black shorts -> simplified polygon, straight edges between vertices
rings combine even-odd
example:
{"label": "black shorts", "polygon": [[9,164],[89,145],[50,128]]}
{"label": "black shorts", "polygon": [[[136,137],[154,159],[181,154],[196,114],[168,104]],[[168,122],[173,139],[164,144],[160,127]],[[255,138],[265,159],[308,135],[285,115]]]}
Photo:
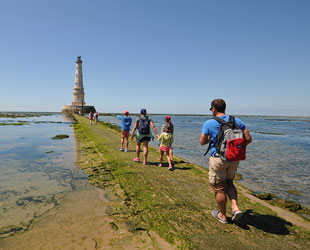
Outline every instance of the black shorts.
{"label": "black shorts", "polygon": [[151,137],[144,137],[137,142],[141,143],[145,141],[148,141],[148,143],[151,139]]}

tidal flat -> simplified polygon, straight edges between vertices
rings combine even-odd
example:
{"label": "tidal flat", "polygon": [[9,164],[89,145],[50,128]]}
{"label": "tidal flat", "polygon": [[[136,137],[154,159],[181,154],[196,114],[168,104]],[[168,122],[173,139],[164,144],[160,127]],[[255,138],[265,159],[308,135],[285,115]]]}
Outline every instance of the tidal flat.
{"label": "tidal flat", "polygon": [[[240,249],[263,248],[267,245],[276,249],[310,248],[309,229],[304,229],[287,220],[277,216],[277,212],[240,194],[240,206],[244,212],[244,221],[240,224],[223,225],[214,220],[210,212],[216,206],[213,195],[208,191],[207,170],[187,160],[176,157],[176,169],[173,173],[164,168],[157,168],[158,152],[156,148],[150,148],[150,165],[145,167],[132,161],[134,154],[134,143],[130,143],[129,153],[119,152],[120,135],[118,126],[105,123],[90,126],[86,118],[76,116],[78,123],[74,124],[75,136],[70,126],[73,122],[60,115],[54,117],[42,116],[38,118],[28,117],[31,126],[9,127],[2,127],[5,138],[0,144],[1,167],[1,214],[1,226],[0,249],[54,249],[58,248],[91,249],[125,249],[129,247],[141,249],[205,249],[206,244],[211,249],[225,248]],[[67,140],[51,140],[55,134],[69,134]],[[34,123],[40,120],[54,120],[58,123]],[[223,240],[229,236],[228,242]]]}
{"label": "tidal flat", "polygon": [[[27,231],[39,218],[49,211],[58,207],[59,201],[64,194],[68,192],[79,188],[88,184],[88,179],[86,175],[76,168],[73,136],[73,132],[69,125],[73,122],[61,115],[29,114],[20,113],[16,115],[12,114],[0,118],[1,121],[7,122],[7,119],[19,119],[24,118],[24,121],[18,121],[29,124],[26,126],[5,126],[0,128],[1,132],[0,149],[0,188],[0,237],[3,238]],[[72,138],[60,143],[51,139],[53,135],[60,131],[70,134]],[[61,122],[56,124],[36,124],[37,119],[44,120],[48,120],[52,119]]]}
{"label": "tidal flat", "polygon": [[[173,249],[165,241],[161,241],[159,237],[151,232],[152,238],[145,232],[134,234],[129,231],[126,226],[119,226],[116,234],[114,225],[109,216],[110,207],[119,201],[117,197],[89,184],[89,178],[76,164],[76,158],[78,154],[75,149],[76,142],[73,135],[72,120],[60,114],[52,116],[28,116],[24,119],[29,120],[30,126],[25,129],[18,127],[5,127],[1,132],[6,137],[1,137],[0,146],[0,249],[18,250],[23,249],[95,249],[101,246],[104,249],[124,249],[125,247],[155,249]],[[65,140],[51,140],[54,134],[66,134],[70,136]],[[35,122],[44,120],[48,121],[53,120],[56,122]]]}

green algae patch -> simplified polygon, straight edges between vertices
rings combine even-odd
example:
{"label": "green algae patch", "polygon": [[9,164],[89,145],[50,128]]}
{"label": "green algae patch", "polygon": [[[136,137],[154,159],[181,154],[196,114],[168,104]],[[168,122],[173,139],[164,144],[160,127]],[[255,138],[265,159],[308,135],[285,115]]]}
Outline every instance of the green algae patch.
{"label": "green algae patch", "polygon": [[[308,220],[308,215],[310,215],[310,209],[302,206],[300,204],[290,200],[278,199],[275,194],[270,193],[266,193],[260,194],[252,191],[251,194],[256,197],[262,200],[266,200],[267,201],[271,204],[275,206],[280,207],[287,210],[295,213],[299,215]],[[288,190],[287,192],[295,195],[299,195],[301,193],[300,192],[292,190]]]}
{"label": "green algae patch", "polygon": [[36,121],[33,123],[38,124],[43,124],[41,123],[45,124],[49,123],[54,124],[60,124],[64,122],[49,121]]}
{"label": "green algae patch", "polygon": [[253,131],[253,133],[255,133],[269,135],[283,136],[286,134],[280,133],[271,132],[267,132],[255,131],[257,132]]}
{"label": "green algae patch", "polygon": [[272,201],[272,204],[276,205],[280,207],[288,209],[289,211],[296,212],[303,209],[301,205],[295,202],[290,200],[276,199]]}
{"label": "green algae patch", "polygon": [[274,194],[270,193],[259,194],[259,193],[252,192],[251,194],[258,198],[262,200],[271,200],[276,197]]}
{"label": "green algae patch", "polygon": [[296,190],[287,190],[286,192],[290,194],[297,195],[295,196],[300,196],[301,194],[302,193]]}
{"label": "green algae patch", "polygon": [[[217,207],[213,194],[209,191],[208,174],[207,169],[198,166],[178,157],[174,157],[175,165],[175,171],[171,172],[166,167],[158,168],[159,153],[157,148],[149,147],[148,165],[132,162],[135,155],[135,142],[130,142],[128,152],[120,152],[119,147],[121,138],[118,126],[113,126],[100,122],[96,125],[90,125],[88,119],[84,117],[75,116],[76,121],[74,128],[78,146],[78,164],[89,176],[90,183],[100,188],[104,188],[107,193],[115,194],[114,202],[106,212],[113,218],[112,228],[118,230],[118,225],[126,225],[129,231],[136,233],[143,231],[149,232],[154,231],[165,240],[179,249],[263,249],[270,248],[279,249],[310,248],[310,231],[297,227],[277,216],[274,211],[258,203],[254,203],[239,193],[239,205],[244,213],[243,220],[238,224],[221,224],[213,218],[211,211]],[[228,216],[231,216],[231,208],[228,204]]]}
{"label": "green algae patch", "polygon": [[51,116],[58,113],[52,112],[28,112],[30,113],[24,112],[19,112],[13,113],[15,112],[10,112],[4,113],[6,112],[0,112],[0,118],[21,118],[34,117],[47,116]]}
{"label": "green algae patch", "polygon": [[242,180],[243,177],[241,176],[243,175],[237,172],[235,175],[235,180],[237,181]]}
{"label": "green algae patch", "polygon": [[69,135],[61,134],[55,136],[51,139],[59,140],[67,138],[69,138]]}
{"label": "green algae patch", "polygon": [[10,123],[0,123],[0,126],[16,126],[29,125],[29,123],[27,122],[16,122],[18,123],[12,122],[8,122]]}
{"label": "green algae patch", "polygon": [[116,224],[115,222],[110,222],[110,224],[112,228],[114,231],[118,231],[119,229],[119,228]]}

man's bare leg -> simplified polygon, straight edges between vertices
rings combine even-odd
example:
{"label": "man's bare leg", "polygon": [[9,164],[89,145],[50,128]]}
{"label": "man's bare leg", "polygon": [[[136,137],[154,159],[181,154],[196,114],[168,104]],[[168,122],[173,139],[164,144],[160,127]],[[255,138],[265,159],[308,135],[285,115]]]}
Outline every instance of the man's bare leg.
{"label": "man's bare leg", "polygon": [[218,205],[219,209],[218,217],[222,220],[225,221],[227,221],[226,212],[226,208],[227,200],[226,193],[222,192],[216,192],[215,195],[215,199]]}
{"label": "man's bare leg", "polygon": [[237,190],[232,180],[228,180],[227,183],[227,189],[226,191],[229,198],[231,200],[232,212],[239,211],[240,209],[238,205],[237,196]]}

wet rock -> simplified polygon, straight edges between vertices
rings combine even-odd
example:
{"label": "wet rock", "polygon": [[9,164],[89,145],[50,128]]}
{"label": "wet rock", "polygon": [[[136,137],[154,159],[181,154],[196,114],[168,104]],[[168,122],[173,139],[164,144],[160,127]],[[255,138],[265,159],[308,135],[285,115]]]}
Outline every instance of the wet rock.
{"label": "wet rock", "polygon": [[69,135],[61,134],[55,136],[51,139],[58,139],[56,140],[62,139],[69,138]]}
{"label": "wet rock", "polygon": [[267,193],[261,194],[253,192],[252,191],[252,195],[253,195],[262,200],[271,200],[276,197],[275,196],[275,195],[271,193]]}

